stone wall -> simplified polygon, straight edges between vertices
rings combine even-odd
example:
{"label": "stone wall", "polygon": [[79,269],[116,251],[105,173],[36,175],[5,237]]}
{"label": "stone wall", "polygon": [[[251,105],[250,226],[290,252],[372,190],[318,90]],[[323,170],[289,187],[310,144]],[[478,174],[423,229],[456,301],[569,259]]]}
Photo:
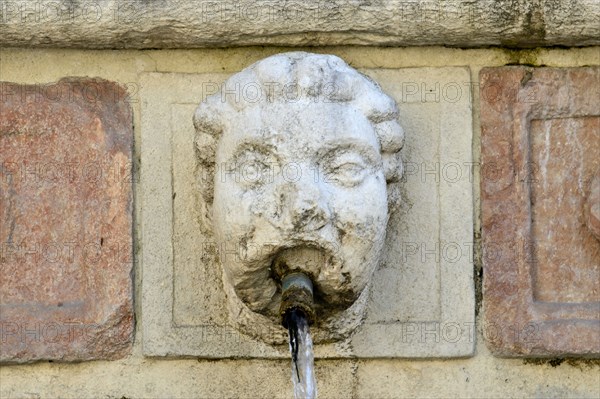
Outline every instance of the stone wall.
{"label": "stone wall", "polygon": [[316,46],[333,45],[384,45],[395,46],[440,45],[467,47],[498,45],[514,47],[528,47],[553,45],[576,46],[597,45],[599,32],[597,21],[600,14],[600,5],[593,0],[544,1],[514,0],[481,0],[476,2],[459,0],[423,0],[419,1],[383,0],[364,2],[341,0],[320,1],[307,4],[302,2],[252,1],[192,1],[172,0],[146,1],[98,0],[94,1],[76,0],[61,2],[43,0],[33,3],[18,0],[0,2],[0,45],[7,46],[97,48],[193,48],[250,45]]}
{"label": "stone wall", "polygon": [[[152,127],[148,122],[149,113],[164,114],[161,104],[174,96],[197,74],[231,74],[269,55],[291,49],[252,47],[232,49],[191,50],[118,50],[0,49],[0,80],[31,85],[56,82],[65,77],[102,78],[120,83],[130,94],[128,101],[133,111],[133,210],[134,272],[133,295],[136,324],[131,353],[118,360],[102,360],[74,363],[41,361],[33,364],[0,366],[0,397],[115,397],[291,397],[290,361],[274,355],[274,359],[239,358],[221,359],[197,359],[194,353],[173,354],[173,349],[155,345],[148,351],[147,335],[161,338],[160,328],[144,319],[153,303],[143,298],[145,272],[144,243],[152,242],[152,237],[146,237],[142,224],[160,220],[164,215],[144,213],[148,179],[139,179],[153,159],[144,143],[144,137]],[[304,50],[338,55],[355,68],[377,74],[378,70],[414,71],[433,70],[465,70],[466,82],[458,82],[468,95],[471,112],[459,117],[468,127],[463,134],[473,137],[467,147],[468,159],[475,164],[469,186],[474,200],[459,212],[450,212],[447,217],[458,224],[466,217],[473,220],[472,257],[475,306],[467,304],[466,315],[470,310],[477,313],[470,347],[475,348],[441,361],[442,351],[408,357],[431,357],[423,360],[408,359],[396,354],[387,359],[352,358],[317,354],[316,369],[320,397],[382,398],[387,397],[596,397],[600,396],[599,365],[597,360],[562,360],[548,352],[546,360],[511,359],[496,357],[490,351],[494,331],[482,316],[482,261],[480,201],[481,124],[480,71],[484,68],[518,64],[562,68],[600,65],[600,47],[514,50],[500,48],[478,49],[452,49],[439,47],[387,48],[369,47],[325,47]],[[429,80],[425,88],[410,86],[411,96],[423,97],[426,102],[450,102],[426,91],[436,83]],[[451,344],[443,334],[424,330],[415,332],[418,343],[434,341]],[[214,334],[200,339],[216,347],[228,347],[235,344],[228,335]],[[424,185],[433,174],[421,179],[424,197],[448,182],[443,179],[430,186]],[[381,341],[367,334],[363,346],[381,347]],[[453,142],[443,142],[439,152],[451,153],[457,149]],[[156,84],[167,74],[172,84]],[[441,294],[438,287],[431,290],[432,297]],[[429,328],[416,322],[415,328]],[[473,214],[465,217],[464,209]]]}

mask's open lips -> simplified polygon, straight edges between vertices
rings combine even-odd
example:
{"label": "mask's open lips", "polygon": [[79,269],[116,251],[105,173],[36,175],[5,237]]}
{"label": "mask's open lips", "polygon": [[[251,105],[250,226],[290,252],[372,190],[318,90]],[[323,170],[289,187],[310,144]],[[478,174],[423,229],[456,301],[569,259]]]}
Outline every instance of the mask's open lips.
{"label": "mask's open lips", "polygon": [[236,277],[234,288],[240,298],[254,311],[269,317],[277,317],[281,299],[281,280],[287,275],[294,272],[301,272],[308,276],[313,283],[315,308],[319,317],[327,317],[344,310],[351,306],[360,294],[353,287],[350,274],[345,272],[344,262],[340,252],[334,244],[320,240],[286,240],[286,242],[262,247],[260,251],[247,252],[249,256],[245,258],[243,272]]}
{"label": "mask's open lips", "polygon": [[364,307],[364,290],[357,279],[361,277],[350,268],[357,265],[345,263],[344,252],[334,243],[321,237],[305,237],[299,238],[284,238],[278,242],[262,246],[247,244],[243,256],[238,257],[234,268],[228,269],[224,268],[225,276],[234,291],[231,296],[241,307],[235,310],[236,317],[246,320],[242,315],[246,309],[264,317],[253,321],[259,324],[258,320],[271,320],[267,324],[281,325],[280,307],[283,299],[281,288],[282,279],[291,273],[303,273],[311,280],[313,287],[313,303],[315,332],[324,327],[328,331],[335,330],[343,324],[362,316],[362,312],[356,312]]}
{"label": "mask's open lips", "polygon": [[278,251],[274,257],[271,266],[271,276],[279,285],[282,278],[288,274],[296,272],[302,272],[310,278],[314,286],[314,292],[315,306],[323,311],[335,311],[345,309],[351,305],[359,294],[352,291],[348,274],[343,272],[343,260],[338,252],[329,247],[315,245],[307,243],[302,243],[299,245]]}
{"label": "mask's open lips", "polygon": [[301,272],[305,274],[314,282],[316,281],[322,268],[331,263],[331,255],[327,253],[328,251],[318,248],[307,246],[296,247],[285,249],[276,254],[271,267],[274,278],[279,281],[288,274],[295,272]]}

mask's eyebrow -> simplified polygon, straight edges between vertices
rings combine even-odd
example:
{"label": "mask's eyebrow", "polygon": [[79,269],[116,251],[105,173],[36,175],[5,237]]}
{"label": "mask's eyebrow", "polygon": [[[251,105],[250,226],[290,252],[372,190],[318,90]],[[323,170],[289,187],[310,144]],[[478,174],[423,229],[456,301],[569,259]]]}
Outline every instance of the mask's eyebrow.
{"label": "mask's eyebrow", "polygon": [[320,163],[333,160],[335,157],[345,153],[353,153],[362,157],[370,166],[377,167],[381,166],[382,162],[382,158],[378,148],[375,147],[370,143],[363,140],[355,139],[345,139],[334,143],[324,144],[317,154],[317,158]]}
{"label": "mask's eyebrow", "polygon": [[275,149],[273,145],[265,143],[264,139],[251,137],[246,137],[239,142],[236,147],[228,161],[234,161],[242,155],[247,152],[251,152],[271,157],[277,159]]}

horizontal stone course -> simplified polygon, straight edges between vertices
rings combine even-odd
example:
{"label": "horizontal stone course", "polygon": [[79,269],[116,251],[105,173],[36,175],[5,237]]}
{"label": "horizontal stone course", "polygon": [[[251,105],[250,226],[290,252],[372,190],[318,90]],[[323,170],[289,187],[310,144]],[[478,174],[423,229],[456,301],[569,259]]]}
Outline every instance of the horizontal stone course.
{"label": "horizontal stone course", "polygon": [[442,45],[464,47],[478,47],[494,45],[516,47],[551,46],[584,46],[600,44],[600,3],[594,0],[548,1],[500,0],[469,1],[461,0],[442,1],[434,0],[413,1],[387,0],[360,2],[343,0],[308,2],[288,2],[268,0],[190,1],[164,0],[160,1],[80,0],[66,2],[13,0],[0,2],[0,46],[99,48],[188,48],[259,45],[304,46],[346,45],[393,46]]}

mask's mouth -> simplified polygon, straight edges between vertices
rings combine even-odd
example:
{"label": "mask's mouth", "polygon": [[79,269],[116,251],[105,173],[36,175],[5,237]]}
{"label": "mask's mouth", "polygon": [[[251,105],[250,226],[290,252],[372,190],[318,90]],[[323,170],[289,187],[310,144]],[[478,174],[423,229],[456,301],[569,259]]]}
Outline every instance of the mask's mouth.
{"label": "mask's mouth", "polygon": [[299,272],[304,274],[313,281],[317,281],[323,268],[334,262],[334,256],[326,249],[303,245],[282,250],[277,253],[272,263],[271,268],[274,278],[279,281],[283,281],[284,277],[290,274]]}
{"label": "mask's mouth", "polygon": [[[355,293],[349,289],[350,279],[340,272],[343,268],[343,262],[338,253],[330,248],[303,243],[297,246],[280,250],[275,255],[271,264],[271,276],[281,288],[281,300],[279,310],[279,315],[284,316],[285,311],[292,307],[295,302],[311,322],[315,320],[315,315],[319,314],[319,318],[344,310],[352,304],[356,298]],[[289,283],[291,288],[299,286],[291,283],[301,283],[302,290],[285,291]]]}
{"label": "mask's mouth", "polygon": [[291,240],[282,245],[271,246],[268,251],[253,252],[255,255],[242,264],[238,264],[238,275],[232,274],[236,294],[251,310],[275,320],[281,320],[281,304],[286,302],[283,296],[283,281],[286,276],[296,273],[302,273],[312,284],[310,300],[300,302],[311,302],[312,311],[306,313],[319,314],[319,321],[324,320],[346,309],[352,305],[360,294],[353,285],[352,275],[345,264],[338,247],[334,244],[320,240]]}
{"label": "mask's mouth", "polygon": [[[356,269],[367,265],[354,262],[346,263],[345,251],[333,242],[322,239],[306,239],[285,239],[276,244],[271,243],[260,251],[247,252],[252,256],[243,257],[243,262],[232,262],[229,269],[223,264],[225,275],[232,291],[229,298],[236,306],[232,315],[243,326],[252,319],[254,323],[267,323],[266,331],[273,335],[273,342],[279,342],[280,325],[286,326],[291,321],[300,316],[312,324],[316,335],[323,342],[333,339],[332,331],[336,331],[336,337],[346,336],[346,326],[356,325],[361,317],[365,302],[364,289],[360,279],[364,277]],[[261,316],[254,321],[246,310]],[[258,248],[247,244],[248,249]],[[271,330],[274,326],[278,330]]]}

